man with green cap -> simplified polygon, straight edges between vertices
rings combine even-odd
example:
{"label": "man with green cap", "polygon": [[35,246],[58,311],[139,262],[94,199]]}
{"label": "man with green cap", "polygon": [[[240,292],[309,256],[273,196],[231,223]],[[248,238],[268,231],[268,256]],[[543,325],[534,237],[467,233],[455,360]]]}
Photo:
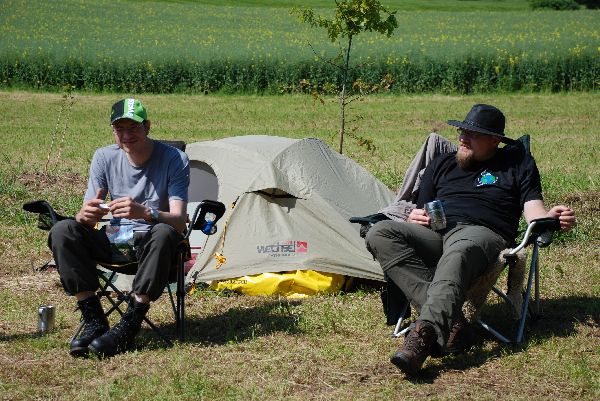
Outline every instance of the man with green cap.
{"label": "man with green cap", "polygon": [[[88,184],[82,207],[73,220],[63,220],[53,226],[48,241],[56,262],[63,287],[68,294],[75,296],[83,317],[84,326],[79,336],[71,340],[70,353],[74,356],[86,356],[90,351],[100,356],[110,356],[129,350],[152,301],[158,299],[167,283],[176,259],[176,249],[185,228],[189,180],[189,161],[184,152],[148,138],[151,126],[145,107],[138,99],[123,99],[112,106],[110,121],[115,143],[96,150],[90,166]],[[132,285],[132,294],[127,310],[118,323],[111,330],[95,291],[100,287],[96,271],[97,262],[111,263],[117,256],[114,251],[116,242],[133,245],[139,266]],[[112,215],[111,224],[101,231],[94,228],[109,211]]]}
{"label": "man with green cap", "polygon": [[[388,220],[375,223],[366,236],[367,246],[389,278],[399,287],[419,313],[414,329],[407,335],[402,346],[390,359],[393,364],[409,375],[416,375],[428,356],[449,352],[462,352],[469,346],[469,329],[461,311],[466,291],[476,278],[484,274],[486,269],[515,238],[521,214],[529,221],[544,217],[557,218],[565,231],[575,225],[575,212],[567,206],[559,205],[546,210],[543,200],[540,176],[534,159],[519,146],[498,147],[501,142],[514,145],[512,140],[504,136],[505,116],[499,109],[491,105],[475,104],[463,121],[449,120],[448,124],[458,128],[458,151],[439,155],[429,163],[421,178],[416,205],[405,222]],[[424,205],[435,200],[442,203],[446,218],[446,225],[433,226],[431,217],[425,212]]]}

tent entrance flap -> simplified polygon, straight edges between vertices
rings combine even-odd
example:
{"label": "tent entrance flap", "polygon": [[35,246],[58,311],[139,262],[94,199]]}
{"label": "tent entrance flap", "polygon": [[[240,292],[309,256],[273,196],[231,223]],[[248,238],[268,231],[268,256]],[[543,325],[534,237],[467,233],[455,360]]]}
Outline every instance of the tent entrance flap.
{"label": "tent entrance flap", "polygon": [[276,188],[269,188],[261,190],[253,191],[255,193],[261,194],[273,198],[293,198],[298,199],[298,198],[280,189]]}

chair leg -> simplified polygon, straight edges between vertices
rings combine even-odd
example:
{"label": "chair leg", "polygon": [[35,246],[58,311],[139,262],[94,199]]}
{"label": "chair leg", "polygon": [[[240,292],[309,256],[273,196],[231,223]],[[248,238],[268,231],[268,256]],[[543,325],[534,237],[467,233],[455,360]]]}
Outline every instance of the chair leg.
{"label": "chair leg", "polygon": [[402,312],[397,322],[393,332],[392,333],[392,337],[396,338],[400,337],[406,333],[410,326],[405,328],[401,331],[402,324],[407,311],[410,306],[410,302],[406,301],[402,309]]}
{"label": "chair leg", "polygon": [[184,282],[185,278],[184,265],[184,259],[181,251],[178,256],[177,271],[177,288],[176,297],[177,303],[176,320],[177,332],[179,340],[183,342],[185,339],[185,293]]}
{"label": "chair leg", "polygon": [[[523,295],[523,302],[521,306],[521,310],[520,317],[517,322],[517,327],[515,335],[511,338],[507,337],[477,317],[476,322],[501,341],[519,347],[523,344],[524,336],[525,326],[530,308],[533,309],[530,315],[532,317],[540,312],[539,281],[539,266],[538,262],[539,252],[539,246],[536,240],[533,245],[532,258],[529,269],[526,289]],[[510,306],[514,308],[513,304],[509,297],[494,286],[492,289],[498,296],[506,301]],[[530,300],[532,296],[532,288],[534,292],[534,298],[530,306]]]}
{"label": "chair leg", "polygon": [[[102,271],[98,270],[98,277],[105,283],[101,287],[100,291],[98,292],[100,296],[104,296],[113,306],[104,314],[108,317],[112,312],[117,311],[122,317],[125,313],[118,307],[124,302],[129,300],[130,295],[125,294],[112,283],[112,280],[116,274],[116,272],[111,272],[110,276],[106,277]],[[146,317],[144,317],[144,322],[161,338],[168,348],[172,347],[173,345],[172,341],[167,338],[157,326]],[[117,294],[118,300],[116,301],[111,297],[108,291],[109,287],[115,293]]]}
{"label": "chair leg", "polygon": [[[533,303],[534,309],[532,318],[537,319],[542,315],[540,299],[539,288],[539,254],[540,253],[536,252],[532,259],[532,263],[535,268],[535,276],[534,287],[535,291],[534,293],[535,297]],[[538,248],[537,241],[534,250]]]}
{"label": "chair leg", "polygon": [[522,309],[521,316],[515,342],[516,345],[520,345],[522,343],[524,335],[524,330],[529,304],[534,277],[536,277],[537,265],[539,249],[537,242],[534,242],[534,245],[532,255],[532,259],[530,267],[528,281],[523,304]]}

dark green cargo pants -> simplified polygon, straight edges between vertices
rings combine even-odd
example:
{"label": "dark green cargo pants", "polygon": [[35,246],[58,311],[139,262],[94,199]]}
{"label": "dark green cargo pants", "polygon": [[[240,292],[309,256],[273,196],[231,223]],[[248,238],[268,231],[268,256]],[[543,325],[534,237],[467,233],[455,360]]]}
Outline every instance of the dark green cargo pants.
{"label": "dark green cargo pants", "polygon": [[508,244],[500,235],[483,226],[460,224],[439,233],[417,224],[387,220],[379,222],[370,229],[366,238],[367,246],[386,274],[404,293],[419,312],[419,319],[432,323],[437,329],[439,347],[444,347],[452,325],[452,320],[461,309],[465,299],[465,293],[475,278],[480,277]]}

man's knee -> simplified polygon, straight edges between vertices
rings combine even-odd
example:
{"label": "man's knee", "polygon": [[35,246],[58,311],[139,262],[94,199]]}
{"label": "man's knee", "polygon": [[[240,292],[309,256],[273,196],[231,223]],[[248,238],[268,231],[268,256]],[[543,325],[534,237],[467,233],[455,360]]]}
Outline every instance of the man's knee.
{"label": "man's knee", "polygon": [[384,247],[399,239],[403,239],[403,234],[401,229],[399,226],[402,224],[391,220],[385,220],[376,223],[371,227],[366,236],[365,239],[367,247],[372,253],[378,248],[384,246]]}
{"label": "man's knee", "polygon": [[81,224],[76,221],[72,219],[66,219],[60,221],[53,225],[50,231],[48,239],[48,246],[51,247],[53,243],[57,245],[58,244],[62,243],[69,238],[73,238],[74,235],[79,232],[81,228]]}
{"label": "man's knee", "polygon": [[452,244],[444,253],[449,256],[456,257],[463,259],[465,264],[470,265],[482,265],[482,267],[486,267],[497,255],[487,255],[486,248],[479,243],[469,239],[462,239]]}
{"label": "man's knee", "polygon": [[433,282],[440,282],[453,283],[460,287],[462,290],[466,290],[470,285],[473,279],[483,274],[489,264],[488,258],[480,245],[468,239],[464,239],[454,243],[453,246],[445,250],[438,264]]}
{"label": "man's knee", "polygon": [[167,224],[163,223],[158,223],[151,228],[150,235],[150,240],[156,244],[160,246],[169,246],[173,247],[177,245],[180,241],[182,239],[182,235],[175,229],[171,226]]}
{"label": "man's knee", "polygon": [[152,225],[151,231],[152,235],[158,237],[175,237],[180,234],[171,226],[165,223],[158,223],[153,226]]}
{"label": "man's knee", "polygon": [[449,250],[455,249],[459,252],[462,252],[473,257],[483,255],[488,263],[495,261],[500,251],[506,247],[506,241],[500,236],[488,228],[481,226],[467,226],[448,239],[445,244],[445,248]]}

